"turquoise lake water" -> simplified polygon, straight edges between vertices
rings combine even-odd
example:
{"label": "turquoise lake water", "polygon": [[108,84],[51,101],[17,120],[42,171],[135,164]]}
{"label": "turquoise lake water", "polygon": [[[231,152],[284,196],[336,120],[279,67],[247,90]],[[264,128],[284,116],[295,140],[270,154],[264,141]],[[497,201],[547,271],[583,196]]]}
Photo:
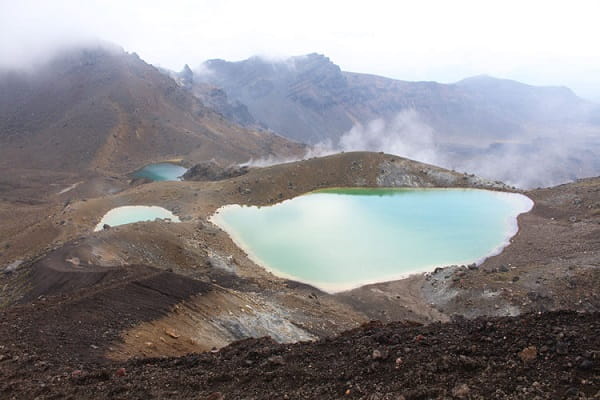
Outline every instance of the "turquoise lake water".
{"label": "turquoise lake water", "polygon": [[181,180],[181,176],[188,170],[180,165],[169,163],[158,163],[156,164],[150,164],[133,173],[133,177],[146,178],[150,179],[154,181],[176,181]]}
{"label": "turquoise lake water", "polygon": [[113,209],[106,213],[101,220],[96,226],[94,230],[99,231],[103,229],[104,224],[108,224],[112,227],[132,223],[144,221],[153,221],[158,218],[161,219],[169,219],[173,222],[180,222],[179,218],[168,210],[157,206],[121,206]]}
{"label": "turquoise lake water", "polygon": [[521,213],[529,211],[534,204],[530,199],[520,194],[468,189],[332,189],[310,193],[272,206],[263,207],[230,205],[221,208],[210,219],[227,232],[239,246],[245,250],[254,261],[276,275],[310,284],[327,292],[337,292],[372,283],[398,279],[413,273],[431,270],[438,266],[478,262],[501,251],[517,231],[516,217]]}

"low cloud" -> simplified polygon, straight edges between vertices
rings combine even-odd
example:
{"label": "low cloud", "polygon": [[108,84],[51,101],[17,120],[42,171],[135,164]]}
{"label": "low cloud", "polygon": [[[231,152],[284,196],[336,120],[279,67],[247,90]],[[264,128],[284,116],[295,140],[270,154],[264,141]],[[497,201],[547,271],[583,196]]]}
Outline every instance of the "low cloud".
{"label": "low cloud", "polygon": [[435,131],[423,121],[415,110],[406,110],[399,113],[392,120],[387,122],[382,119],[373,120],[365,126],[356,124],[350,131],[341,136],[337,148],[343,151],[357,151],[361,150],[376,151],[383,151],[400,156],[427,163],[435,163],[440,160],[435,139]]}
{"label": "low cloud", "polygon": [[600,170],[600,161],[595,150],[600,146],[600,138],[597,143],[574,138],[569,141],[535,138],[523,138],[522,143],[509,145],[497,144],[481,149],[472,148],[467,152],[457,154],[446,147],[440,140],[441,136],[414,110],[404,110],[390,120],[376,119],[366,124],[358,124],[344,134],[335,142],[329,140],[321,142],[309,149],[303,157],[292,159],[281,159],[274,157],[250,161],[246,165],[261,167],[342,152],[357,151],[385,152],[418,161],[462,172],[472,173],[491,180],[499,180],[511,185],[525,189],[550,186],[571,181],[577,177],[597,175]]}
{"label": "low cloud", "polygon": [[327,140],[316,144],[309,149],[304,156],[292,159],[283,159],[275,157],[270,157],[248,161],[245,165],[261,167],[315,157],[320,157],[341,152],[360,151],[386,152],[418,161],[435,164],[440,161],[441,157],[438,153],[435,138],[435,131],[423,121],[415,110],[406,110],[399,113],[389,121],[382,119],[375,119],[365,125],[358,124],[340,137],[338,141]]}
{"label": "low cloud", "polygon": [[500,180],[510,185],[525,189],[554,186],[558,184],[569,182],[581,177],[597,176],[600,171],[600,161],[597,155],[599,143],[574,140],[572,141],[545,139],[543,140],[534,140],[528,143],[516,146],[506,146],[500,149],[488,150],[472,156],[456,160],[448,159],[446,167],[453,167],[462,171],[468,171],[489,179]]}

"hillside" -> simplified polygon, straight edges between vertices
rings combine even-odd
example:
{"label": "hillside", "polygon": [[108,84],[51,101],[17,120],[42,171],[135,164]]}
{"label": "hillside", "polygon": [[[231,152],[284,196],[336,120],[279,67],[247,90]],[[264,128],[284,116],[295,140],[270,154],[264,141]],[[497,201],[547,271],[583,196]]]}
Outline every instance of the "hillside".
{"label": "hillside", "polygon": [[109,46],[91,47],[65,50],[46,64],[24,71],[0,71],[0,167],[5,168],[23,168],[82,173],[92,171],[110,174],[130,171],[154,160],[186,156],[191,160],[245,161],[253,157],[294,154],[300,151],[301,147],[273,134],[261,133],[243,128],[212,111],[166,76],[137,56]]}
{"label": "hillside", "polygon": [[[600,150],[599,106],[577,97],[571,90],[563,87],[536,87],[513,81],[483,76],[471,78],[452,84],[400,81],[377,76],[343,71],[324,55],[311,54],[280,61],[269,61],[256,57],[237,62],[210,59],[195,71],[194,80],[197,85],[209,83],[223,89],[229,98],[244,104],[252,117],[259,123],[291,139],[312,144],[330,142],[334,149],[384,151],[450,168],[476,173],[491,179],[497,179],[526,187],[546,186],[600,173],[600,164],[597,155]],[[545,165],[548,158],[553,158],[553,164]]]}

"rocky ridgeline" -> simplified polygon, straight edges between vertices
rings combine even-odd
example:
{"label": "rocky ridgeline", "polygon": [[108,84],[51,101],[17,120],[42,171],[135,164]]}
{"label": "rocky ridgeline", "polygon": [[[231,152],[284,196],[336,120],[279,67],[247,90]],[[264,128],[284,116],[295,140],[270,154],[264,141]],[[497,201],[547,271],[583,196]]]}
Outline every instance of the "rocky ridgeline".
{"label": "rocky ridgeline", "polygon": [[223,167],[213,161],[205,161],[197,164],[190,168],[183,176],[183,180],[194,181],[217,181],[232,178],[246,174],[248,172],[249,168],[245,166],[237,166]]}
{"label": "rocky ridgeline", "polygon": [[470,174],[462,174],[437,167],[401,159],[396,159],[384,160],[380,165],[380,173],[377,179],[377,185],[385,187],[453,187],[460,186],[510,191],[514,191],[516,189],[498,181],[492,181]]}

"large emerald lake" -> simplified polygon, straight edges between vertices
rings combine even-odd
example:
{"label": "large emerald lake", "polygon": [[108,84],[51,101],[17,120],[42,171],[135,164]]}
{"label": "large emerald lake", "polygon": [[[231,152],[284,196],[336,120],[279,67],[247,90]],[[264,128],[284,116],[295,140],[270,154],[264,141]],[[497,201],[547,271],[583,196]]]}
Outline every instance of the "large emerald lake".
{"label": "large emerald lake", "polygon": [[518,231],[516,216],[531,209],[534,203],[522,194],[469,189],[330,189],[311,193],[270,206],[265,207],[230,205],[220,208],[211,220],[227,232],[239,246],[243,248],[255,262],[279,276],[310,284],[327,292],[336,292],[351,289],[365,284],[398,279],[413,273],[431,270],[438,266],[478,262],[500,251]]}

